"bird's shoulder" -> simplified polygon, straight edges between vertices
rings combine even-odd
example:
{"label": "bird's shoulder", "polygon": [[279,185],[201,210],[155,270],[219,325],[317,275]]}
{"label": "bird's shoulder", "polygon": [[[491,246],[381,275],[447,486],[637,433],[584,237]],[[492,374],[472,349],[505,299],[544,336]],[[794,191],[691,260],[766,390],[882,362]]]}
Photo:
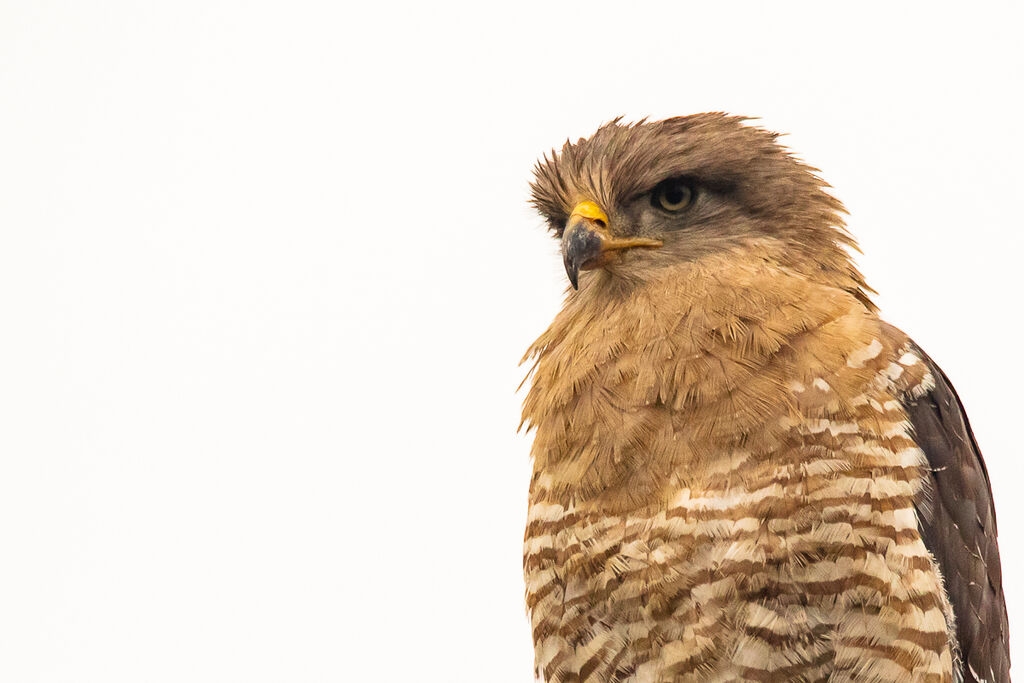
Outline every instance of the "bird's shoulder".
{"label": "bird's shoulder", "polygon": [[939,366],[911,339],[894,327],[883,323],[883,329],[890,338],[904,340],[895,366],[904,369],[893,380],[893,387],[910,423],[912,438],[924,454],[927,468],[915,505],[922,539],[936,561],[943,576],[946,592],[955,616],[957,642],[965,681],[1009,681],[1008,623],[1002,585],[995,510],[988,471],[964,408],[950,380]]}

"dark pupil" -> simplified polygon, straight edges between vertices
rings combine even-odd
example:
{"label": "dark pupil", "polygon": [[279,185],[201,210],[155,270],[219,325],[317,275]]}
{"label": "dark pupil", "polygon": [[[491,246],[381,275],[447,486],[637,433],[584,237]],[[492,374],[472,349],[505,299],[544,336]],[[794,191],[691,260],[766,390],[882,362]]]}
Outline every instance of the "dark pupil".
{"label": "dark pupil", "polygon": [[685,193],[682,187],[677,185],[678,186],[673,186],[667,189],[665,193],[665,198],[669,204],[674,205],[682,203],[685,198]]}

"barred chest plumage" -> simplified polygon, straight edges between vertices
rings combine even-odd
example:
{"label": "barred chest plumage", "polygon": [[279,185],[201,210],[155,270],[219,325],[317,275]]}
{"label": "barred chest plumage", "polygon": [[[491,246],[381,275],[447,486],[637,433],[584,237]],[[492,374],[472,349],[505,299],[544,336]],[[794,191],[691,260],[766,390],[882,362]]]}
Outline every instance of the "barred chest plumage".
{"label": "barred chest plumage", "polygon": [[882,323],[851,295],[780,271],[754,251],[752,259],[715,264],[641,291],[581,291],[532,349],[538,359],[523,416],[537,431],[523,563],[540,679],[548,681],[805,680],[952,680],[951,613],[936,566],[920,538],[914,504],[921,499],[923,456],[912,440],[901,398],[925,390],[933,379],[902,333]]}

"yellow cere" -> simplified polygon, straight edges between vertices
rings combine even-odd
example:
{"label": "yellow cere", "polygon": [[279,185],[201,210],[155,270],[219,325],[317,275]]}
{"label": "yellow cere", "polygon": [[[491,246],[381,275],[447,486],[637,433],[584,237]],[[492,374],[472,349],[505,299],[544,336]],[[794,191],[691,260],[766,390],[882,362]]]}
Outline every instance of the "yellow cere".
{"label": "yellow cere", "polygon": [[572,211],[571,216],[579,216],[593,220],[599,220],[608,223],[608,218],[604,211],[595,203],[591,201],[584,201],[577,204]]}

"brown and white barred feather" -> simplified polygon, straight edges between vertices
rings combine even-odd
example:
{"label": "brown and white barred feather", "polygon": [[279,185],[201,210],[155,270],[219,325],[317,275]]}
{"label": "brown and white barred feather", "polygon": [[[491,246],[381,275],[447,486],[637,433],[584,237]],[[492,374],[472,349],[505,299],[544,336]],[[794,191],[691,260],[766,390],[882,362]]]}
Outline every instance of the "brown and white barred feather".
{"label": "brown and white barred feather", "polygon": [[[591,287],[575,294],[534,348],[533,384],[524,406],[524,419],[536,432],[524,566],[539,680],[549,681],[813,681],[952,681],[958,669],[954,608],[947,598],[940,569],[926,542],[942,533],[935,498],[923,526],[917,507],[928,490],[943,495],[911,424],[917,406],[937,390],[933,367],[903,334],[881,322],[852,294],[780,269],[770,247],[753,247],[710,259],[680,276],[639,288]],[[963,648],[969,664],[976,645]],[[945,568],[957,566],[936,552]]]}

